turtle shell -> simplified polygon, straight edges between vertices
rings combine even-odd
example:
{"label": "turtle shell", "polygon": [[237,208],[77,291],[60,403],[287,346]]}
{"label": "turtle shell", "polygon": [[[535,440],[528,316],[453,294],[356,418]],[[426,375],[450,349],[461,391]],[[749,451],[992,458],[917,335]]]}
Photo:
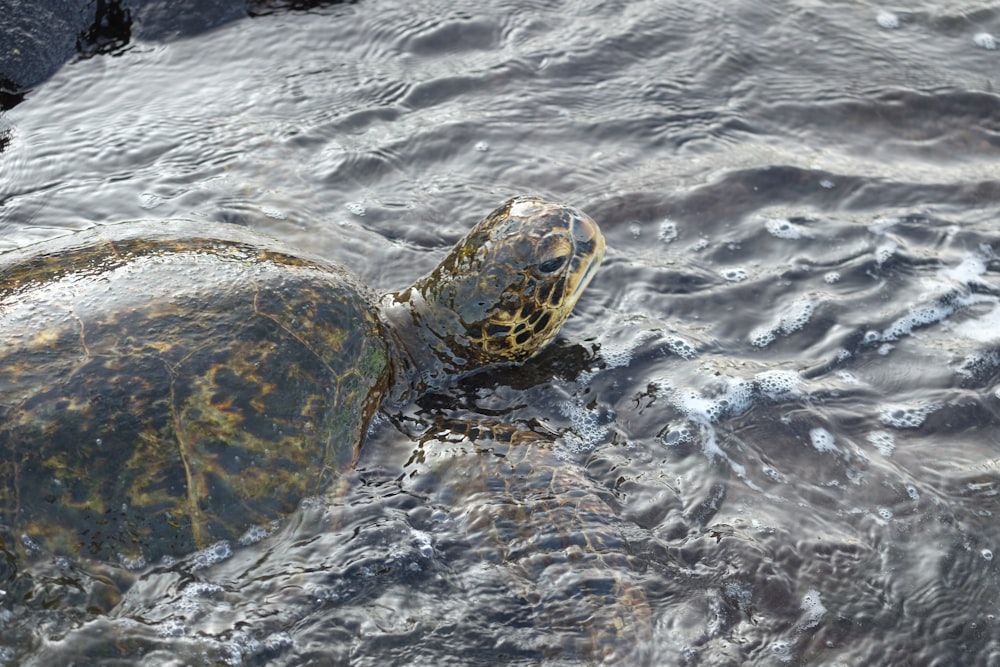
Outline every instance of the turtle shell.
{"label": "turtle shell", "polygon": [[388,383],[388,352],[371,295],[341,268],[297,256],[241,228],[229,225],[207,226],[170,221],[171,231],[140,224],[107,227],[0,257],[0,524],[10,539],[57,553],[116,560],[180,555],[224,539],[237,541],[248,530],[293,510],[303,497],[324,492],[342,469],[350,466]]}

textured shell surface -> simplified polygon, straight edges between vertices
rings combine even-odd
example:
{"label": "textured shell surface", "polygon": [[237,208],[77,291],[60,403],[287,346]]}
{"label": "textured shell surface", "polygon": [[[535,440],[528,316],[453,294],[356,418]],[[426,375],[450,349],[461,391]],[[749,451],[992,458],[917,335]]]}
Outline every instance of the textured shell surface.
{"label": "textured shell surface", "polygon": [[237,540],[245,530],[295,509],[301,498],[326,490],[338,471],[354,462],[362,435],[386,388],[388,352],[369,293],[341,268],[293,255],[239,227],[182,223],[168,232],[142,225],[108,227],[0,257],[0,420],[0,524],[12,538],[63,554],[113,559],[151,559],[190,551],[223,539]]}

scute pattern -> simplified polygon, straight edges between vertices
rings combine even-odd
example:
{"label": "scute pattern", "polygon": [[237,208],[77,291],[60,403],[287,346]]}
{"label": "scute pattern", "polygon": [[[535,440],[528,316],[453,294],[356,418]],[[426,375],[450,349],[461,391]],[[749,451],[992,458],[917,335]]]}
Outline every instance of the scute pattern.
{"label": "scute pattern", "polygon": [[187,241],[124,240],[40,256],[0,272],[0,330],[12,333],[0,350],[0,414],[0,523],[14,539],[23,534],[47,549],[69,554],[116,559],[180,554],[220,539],[234,539],[251,526],[292,510],[303,496],[324,492],[336,471],[351,464],[368,421],[385,389],[388,354],[369,295],[342,270],[233,242],[194,239]]}

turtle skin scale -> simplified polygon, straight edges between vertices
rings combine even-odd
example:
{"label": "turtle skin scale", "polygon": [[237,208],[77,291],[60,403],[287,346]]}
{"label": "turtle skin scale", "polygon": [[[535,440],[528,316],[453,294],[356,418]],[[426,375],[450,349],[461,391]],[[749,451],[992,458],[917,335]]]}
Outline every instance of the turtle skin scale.
{"label": "turtle skin scale", "polygon": [[74,246],[15,263],[0,273],[0,330],[8,332],[0,349],[0,525],[16,526],[27,546],[37,543],[54,552],[106,559],[156,558],[168,554],[182,554],[218,540],[240,540],[240,531],[292,511],[303,497],[322,492],[355,457],[357,445],[385,385],[388,351],[367,291],[341,269],[231,239],[158,238],[148,229],[134,229],[132,236],[110,241],[89,233],[73,239]]}

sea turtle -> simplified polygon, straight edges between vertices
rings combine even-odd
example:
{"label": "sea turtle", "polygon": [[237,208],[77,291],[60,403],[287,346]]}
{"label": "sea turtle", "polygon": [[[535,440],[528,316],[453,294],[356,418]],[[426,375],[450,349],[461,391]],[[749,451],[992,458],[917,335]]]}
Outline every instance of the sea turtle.
{"label": "sea turtle", "polygon": [[110,225],[0,256],[0,538],[63,555],[133,562],[183,554],[221,540],[239,540],[246,532],[293,510],[303,497],[321,493],[356,459],[372,414],[386,401],[398,406],[458,375],[491,365],[523,362],[554,338],[603,257],[605,242],[595,222],[579,210],[532,197],[516,197],[487,216],[426,276],[400,292],[377,296],[338,266],[304,256],[239,226],[181,222]]}

